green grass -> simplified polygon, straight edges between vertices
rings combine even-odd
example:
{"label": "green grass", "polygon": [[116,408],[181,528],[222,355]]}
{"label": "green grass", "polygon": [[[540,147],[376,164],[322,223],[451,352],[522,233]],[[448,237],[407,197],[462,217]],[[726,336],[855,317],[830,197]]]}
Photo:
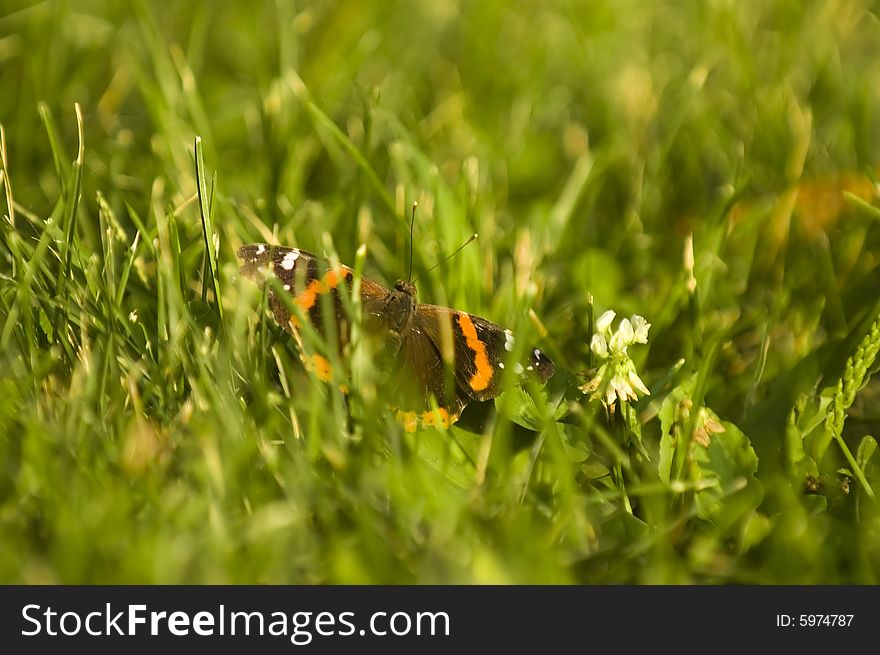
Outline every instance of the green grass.
{"label": "green grass", "polygon": [[[559,3],[313,2],[286,3],[12,2],[0,2],[0,117],[3,151],[0,238],[0,581],[7,583],[879,583],[880,569],[877,349],[880,345],[880,210],[874,184],[880,141],[880,19],[867,1],[646,3],[633,0]],[[371,365],[356,358],[350,398],[314,380],[301,368],[292,339],[263,313],[260,289],[238,276],[234,250],[244,242],[270,241],[332,255],[389,284],[406,273],[411,201],[418,200],[414,264],[421,300],[472,311],[529,336],[556,361],[558,374],[545,388],[510,388],[482,428],[403,434],[371,386]],[[652,323],[648,343],[628,350],[652,394],[609,413],[578,390],[599,365],[589,348],[595,319],[608,308]],[[481,237],[450,261],[428,270],[476,231]]]}

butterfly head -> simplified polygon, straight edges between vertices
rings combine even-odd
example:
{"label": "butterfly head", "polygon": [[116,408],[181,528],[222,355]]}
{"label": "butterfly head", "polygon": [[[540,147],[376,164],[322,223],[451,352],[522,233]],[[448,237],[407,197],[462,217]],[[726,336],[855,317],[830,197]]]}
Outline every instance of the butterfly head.
{"label": "butterfly head", "polygon": [[403,294],[412,298],[413,302],[415,302],[417,295],[416,287],[413,282],[402,280],[397,280],[394,285],[395,292]]}
{"label": "butterfly head", "polygon": [[415,285],[411,282],[399,279],[394,285],[394,289],[389,293],[384,302],[384,315],[387,321],[391,323],[391,329],[399,334],[407,325],[417,305],[417,294]]}

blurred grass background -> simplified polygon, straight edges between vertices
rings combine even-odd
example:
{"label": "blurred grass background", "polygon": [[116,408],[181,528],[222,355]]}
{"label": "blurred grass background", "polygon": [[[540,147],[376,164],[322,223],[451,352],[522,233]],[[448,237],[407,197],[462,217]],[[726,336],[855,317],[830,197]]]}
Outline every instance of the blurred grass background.
{"label": "blurred grass background", "polygon": [[[4,134],[2,255],[0,266],[0,581],[32,583],[603,583],[877,583],[880,573],[880,519],[871,486],[877,486],[878,385],[869,381],[876,366],[880,230],[875,179],[880,91],[880,26],[874,3],[855,0],[744,2],[393,2],[1,2],[0,7],[0,119]],[[419,200],[414,245],[420,300],[470,310],[532,337],[557,362],[560,383],[535,399],[533,432],[523,437],[502,414],[481,430],[404,434],[384,416],[382,398],[354,398],[351,418],[343,397],[304,375],[287,335],[259,314],[259,292],[237,277],[235,247],[259,239],[333,254],[353,265],[358,245],[367,244],[366,274],[389,283],[404,275],[408,246],[408,207]],[[638,427],[571,393],[589,373],[590,314],[608,309],[652,322],[649,344],[631,350],[653,395],[638,402]],[[216,285],[209,275],[194,160],[198,135],[220,267]],[[688,442],[705,406],[726,428],[705,448]],[[426,271],[475,231],[481,238],[450,262]],[[661,472],[675,451],[672,477]]]}

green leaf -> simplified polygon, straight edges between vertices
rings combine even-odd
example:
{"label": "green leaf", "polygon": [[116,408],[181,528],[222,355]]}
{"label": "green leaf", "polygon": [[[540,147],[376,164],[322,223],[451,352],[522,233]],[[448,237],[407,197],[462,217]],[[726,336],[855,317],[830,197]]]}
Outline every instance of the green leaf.
{"label": "green leaf", "polygon": [[569,402],[584,403],[585,397],[579,386],[584,383],[582,377],[573,371],[557,364],[554,375],[548,380],[545,386],[547,397],[556,404],[553,417],[557,421],[565,417],[569,411]]}
{"label": "green leaf", "polygon": [[591,453],[585,448],[583,444],[570,444],[565,441],[562,441],[563,448],[566,455],[570,458],[572,462],[579,463],[585,462],[589,458]]}
{"label": "green leaf", "polygon": [[683,422],[679,414],[679,406],[681,402],[688,394],[684,384],[676,387],[664,398],[658,415],[661,423],[661,437],[659,451],[658,473],[661,480],[667,483],[671,482],[672,467],[677,445],[677,440],[680,434]]}
{"label": "green leaf", "polygon": [[531,392],[517,385],[508,389],[502,394],[495,398],[495,406],[499,413],[515,423],[531,430],[540,431],[546,420],[547,412],[542,410],[537,404],[535,395],[542,396],[541,402],[546,403],[546,392],[535,384]]}
{"label": "green leaf", "polygon": [[694,443],[693,476],[708,487],[697,493],[696,498],[699,517],[707,518],[722,509],[722,504],[726,497],[746,487],[753,478],[757,470],[758,458],[748,438],[732,422],[720,422],[726,428],[724,432],[712,434],[707,448]]}
{"label": "green leaf", "polygon": [[861,441],[858,448],[856,458],[860,467],[864,469],[865,466],[877,450],[878,445],[876,440],[871,435],[865,435]]}
{"label": "green leaf", "polygon": [[621,416],[626,426],[628,437],[645,459],[650,460],[650,456],[643,444],[641,424],[638,413],[632,405],[628,403],[621,403]]}
{"label": "green leaf", "polygon": [[53,328],[52,323],[45,311],[40,307],[38,316],[39,324],[47,339],[51,344],[53,341]]}
{"label": "green leaf", "polygon": [[455,440],[450,439],[450,433],[429,429],[406,435],[407,439],[418,457],[430,467],[440,473],[453,486],[463,489],[471,487],[474,483],[475,469],[473,465],[481,435],[476,435],[453,428],[455,432]]}

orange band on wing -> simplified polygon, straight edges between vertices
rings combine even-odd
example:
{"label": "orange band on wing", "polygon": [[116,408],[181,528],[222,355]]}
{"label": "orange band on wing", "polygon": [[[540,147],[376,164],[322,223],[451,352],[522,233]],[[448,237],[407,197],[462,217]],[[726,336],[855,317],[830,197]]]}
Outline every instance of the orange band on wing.
{"label": "orange band on wing", "polygon": [[479,340],[474,323],[467,314],[461,312],[458,316],[458,322],[464,336],[465,336],[467,345],[475,354],[474,363],[476,371],[469,381],[471,388],[475,391],[482,391],[487,388],[494,374],[487,355],[485,344]]}
{"label": "orange band on wing", "polygon": [[[305,290],[294,298],[294,303],[305,313],[315,305],[319,295],[324,294],[337,287],[341,282],[347,278],[349,273],[344,267],[328,271],[324,275],[320,280],[311,280]],[[299,327],[300,323],[296,315],[291,315],[290,320],[293,327]]]}

